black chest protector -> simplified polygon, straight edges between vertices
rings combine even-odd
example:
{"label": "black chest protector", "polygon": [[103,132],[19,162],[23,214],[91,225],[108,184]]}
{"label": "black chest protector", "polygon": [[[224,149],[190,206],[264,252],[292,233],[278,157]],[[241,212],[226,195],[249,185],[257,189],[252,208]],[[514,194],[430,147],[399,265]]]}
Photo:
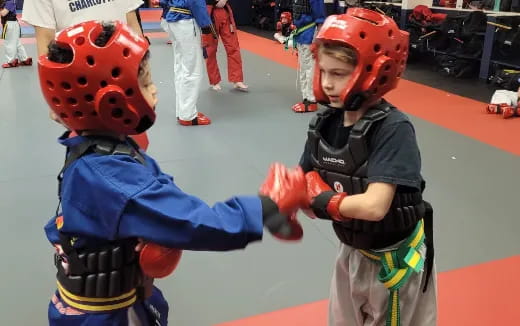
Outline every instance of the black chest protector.
{"label": "black chest protector", "polygon": [[[388,115],[392,109],[389,105],[370,110],[352,127],[347,144],[341,149],[332,148],[322,137],[320,131],[326,119],[333,113],[331,109],[318,114],[311,122],[308,134],[311,162],[314,170],[318,171],[325,182],[337,192],[345,192],[350,195],[360,194],[366,192],[368,186],[367,177],[367,165],[370,154],[370,139],[382,122]],[[358,249],[377,249],[389,246],[407,237],[413,230],[418,220],[424,217],[425,210],[421,191],[406,192],[398,186],[396,193],[387,215],[380,221],[376,222],[353,219],[341,222],[333,222],[333,227],[339,239],[344,243]]]}
{"label": "black chest protector", "polygon": [[311,14],[311,9],[310,0],[294,0],[293,3],[293,16],[295,20],[299,19],[302,15],[307,14]]}
{"label": "black chest protector", "polygon": [[[110,242],[94,248],[73,248],[75,238],[60,232],[60,241],[64,254],[55,256],[55,264],[57,268],[58,291],[63,300],[69,305],[79,310],[91,313],[111,311],[131,306],[134,302],[143,298],[142,284],[144,279],[139,266],[139,260],[135,250],[137,239],[124,239]],[[130,144],[110,138],[100,137],[87,137],[88,140],[76,146],[69,147],[65,163],[58,177],[60,187],[59,194],[61,202],[61,181],[65,170],[75,161],[85,155],[95,153],[105,155],[129,155],[144,165],[144,157],[139,153],[138,146],[129,138]],[[64,260],[68,265],[67,272],[63,266]]]}

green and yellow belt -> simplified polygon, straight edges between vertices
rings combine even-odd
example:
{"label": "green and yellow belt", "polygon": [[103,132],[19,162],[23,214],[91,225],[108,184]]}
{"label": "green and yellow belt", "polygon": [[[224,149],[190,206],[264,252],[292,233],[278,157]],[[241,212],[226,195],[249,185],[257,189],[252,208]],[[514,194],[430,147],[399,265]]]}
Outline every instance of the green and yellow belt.
{"label": "green and yellow belt", "polygon": [[420,255],[419,250],[425,241],[424,224],[422,218],[417,224],[413,232],[404,243],[394,250],[385,252],[378,252],[370,250],[359,250],[362,254],[371,259],[380,263],[381,267],[378,278],[390,292],[389,297],[386,326],[400,326],[400,317],[399,290],[407,281],[413,272],[419,272],[423,269],[424,263],[424,258]]}
{"label": "green and yellow belt", "polygon": [[311,28],[317,25],[316,24],[315,22],[311,23],[296,29],[293,31],[291,33],[287,38],[285,42],[284,41],[285,49],[287,50],[289,46],[289,41],[292,40],[293,48],[296,48],[296,42],[293,41],[294,37]]}

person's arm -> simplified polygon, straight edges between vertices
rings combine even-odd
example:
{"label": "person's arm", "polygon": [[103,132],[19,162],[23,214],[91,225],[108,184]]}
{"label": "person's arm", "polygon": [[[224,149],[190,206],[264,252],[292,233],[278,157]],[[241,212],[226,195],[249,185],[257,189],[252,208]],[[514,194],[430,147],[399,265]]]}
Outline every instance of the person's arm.
{"label": "person's arm", "polygon": [[[244,248],[248,243],[261,240],[264,226],[276,237],[283,238],[294,234],[294,224],[289,224],[288,216],[297,209],[305,197],[305,179],[302,171],[275,173],[271,170],[258,196],[237,196],[210,206],[201,199],[184,192],[175,184],[170,176],[159,172],[157,176],[148,168],[122,155],[108,156],[87,156],[77,161],[65,172],[61,189],[64,220],[62,231],[66,233],[89,235],[111,240],[121,238],[139,238],[146,242],[153,242],[165,247],[192,250],[207,250],[220,251]],[[146,164],[153,168],[154,161],[148,159]],[[96,189],[90,192],[77,191],[86,188]]]}
{"label": "person's arm", "polygon": [[48,45],[54,40],[55,36],[55,30],[38,26],[34,26],[35,30],[35,35],[37,43],[37,50],[38,56],[40,56],[48,53]]}
{"label": "person's arm", "polygon": [[347,196],[340,202],[339,211],[341,216],[370,221],[380,221],[387,213],[390,207],[394,197],[397,185],[379,182],[369,184],[369,185],[365,193],[351,196]]}
{"label": "person's arm", "polygon": [[304,175],[302,169],[288,170],[281,164],[273,164],[257,196],[237,196],[223,202],[218,202],[211,207],[199,198],[186,194],[172,182],[157,182],[131,199],[118,223],[118,233],[121,238],[136,237],[163,245],[167,247],[180,249],[221,251],[245,248],[251,242],[262,239],[262,232],[264,225],[274,237],[287,240],[299,240],[303,233],[300,224],[291,216],[303,202],[306,196]]}
{"label": "person's arm", "polygon": [[372,221],[379,221],[388,213],[394,197],[397,186],[403,186],[420,191],[422,179],[420,175],[421,159],[412,125],[407,120],[383,126],[374,137],[376,143],[372,146],[370,156],[368,160],[367,175],[369,184],[366,191],[362,194],[350,195],[344,192],[340,193],[334,192],[321,178],[315,171],[306,174],[307,182],[308,200],[316,216],[321,218],[338,220],[351,218]]}
{"label": "person's arm", "polygon": [[195,20],[201,29],[203,34],[213,34],[216,39],[216,34],[210,17],[208,12],[206,8],[206,4],[204,0],[194,0],[187,3],[192,14]]}
{"label": "person's arm", "polygon": [[54,39],[56,31],[57,23],[53,5],[51,0],[25,0],[23,5],[22,20],[31,25],[35,28],[35,33],[37,44],[37,49],[38,55],[46,54],[48,51],[48,44]]}
{"label": "person's arm", "polygon": [[128,26],[132,28],[132,30],[136,32],[139,35],[144,36],[144,34],[139,23],[136,14],[136,10],[129,12],[126,15],[127,22]]}
{"label": "person's arm", "polygon": [[3,1],[0,1],[0,16],[2,17],[6,16],[9,12],[16,12],[16,6],[14,2],[12,1],[7,2]]}

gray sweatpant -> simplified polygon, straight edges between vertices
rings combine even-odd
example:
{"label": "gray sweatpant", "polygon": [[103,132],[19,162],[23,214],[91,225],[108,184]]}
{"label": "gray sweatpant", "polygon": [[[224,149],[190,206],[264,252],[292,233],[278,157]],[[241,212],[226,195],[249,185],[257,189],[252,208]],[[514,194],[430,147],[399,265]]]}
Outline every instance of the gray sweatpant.
{"label": "gray sweatpant", "polygon": [[301,91],[303,99],[306,99],[314,103],[315,99],[313,88],[314,67],[315,61],[313,57],[310,44],[297,44],[299,66],[298,71],[298,79],[299,87]]}
{"label": "gray sweatpant", "polygon": [[[380,268],[380,263],[371,260],[355,249],[347,245],[341,243],[332,280],[329,307],[329,326],[384,326],[386,321],[389,291],[377,278]],[[435,326],[437,318],[437,295],[435,265],[428,283],[427,291],[423,293],[423,285],[426,275],[426,270],[411,275],[407,282],[399,290],[399,295],[401,326]],[[426,248],[423,244],[419,251],[422,257],[425,257]]]}
{"label": "gray sweatpant", "polygon": [[3,28],[2,35],[3,40],[4,38],[5,54],[6,63],[11,63],[13,60],[18,59],[24,62],[28,57],[26,51],[20,40],[20,24],[16,21],[7,21]]}

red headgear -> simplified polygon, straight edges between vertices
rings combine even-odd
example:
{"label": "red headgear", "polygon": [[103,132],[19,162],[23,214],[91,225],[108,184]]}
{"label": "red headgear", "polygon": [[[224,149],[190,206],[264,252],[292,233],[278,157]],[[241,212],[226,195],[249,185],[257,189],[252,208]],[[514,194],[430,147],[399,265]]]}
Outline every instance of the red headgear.
{"label": "red headgear", "polygon": [[282,12],[280,15],[280,21],[284,20],[285,18],[286,22],[287,23],[291,23],[292,21],[292,16],[291,12]]}
{"label": "red headgear", "polygon": [[98,21],[89,21],[67,28],[57,35],[55,41],[61,46],[70,48],[73,54],[72,61],[68,63],[58,63],[50,61],[46,55],[40,56],[38,64],[40,84],[44,96],[53,111],[59,116],[66,126],[75,131],[86,130],[111,131],[128,135],[141,133],[150,127],[155,120],[155,111],[147,102],[140,91],[138,80],[138,69],[148,49],[149,45],[147,41],[133,32],[129,27],[118,21],[113,23],[115,28],[113,34],[104,46],[97,46],[94,42],[103,30],[103,23]]}
{"label": "red headgear", "polygon": [[[408,53],[409,33],[400,30],[395,22],[389,17],[367,9],[359,8],[349,8],[346,14],[329,16],[325,21],[316,38],[314,48],[315,52],[321,43],[334,43],[351,47],[357,53],[357,65],[352,73],[349,81],[341,94],[341,99],[345,105],[345,110],[354,111],[360,109],[363,105],[381,97],[389,91],[395,88],[405,68]],[[322,88],[320,70],[316,61],[313,84],[315,96],[318,102],[328,105],[329,101]]]}

